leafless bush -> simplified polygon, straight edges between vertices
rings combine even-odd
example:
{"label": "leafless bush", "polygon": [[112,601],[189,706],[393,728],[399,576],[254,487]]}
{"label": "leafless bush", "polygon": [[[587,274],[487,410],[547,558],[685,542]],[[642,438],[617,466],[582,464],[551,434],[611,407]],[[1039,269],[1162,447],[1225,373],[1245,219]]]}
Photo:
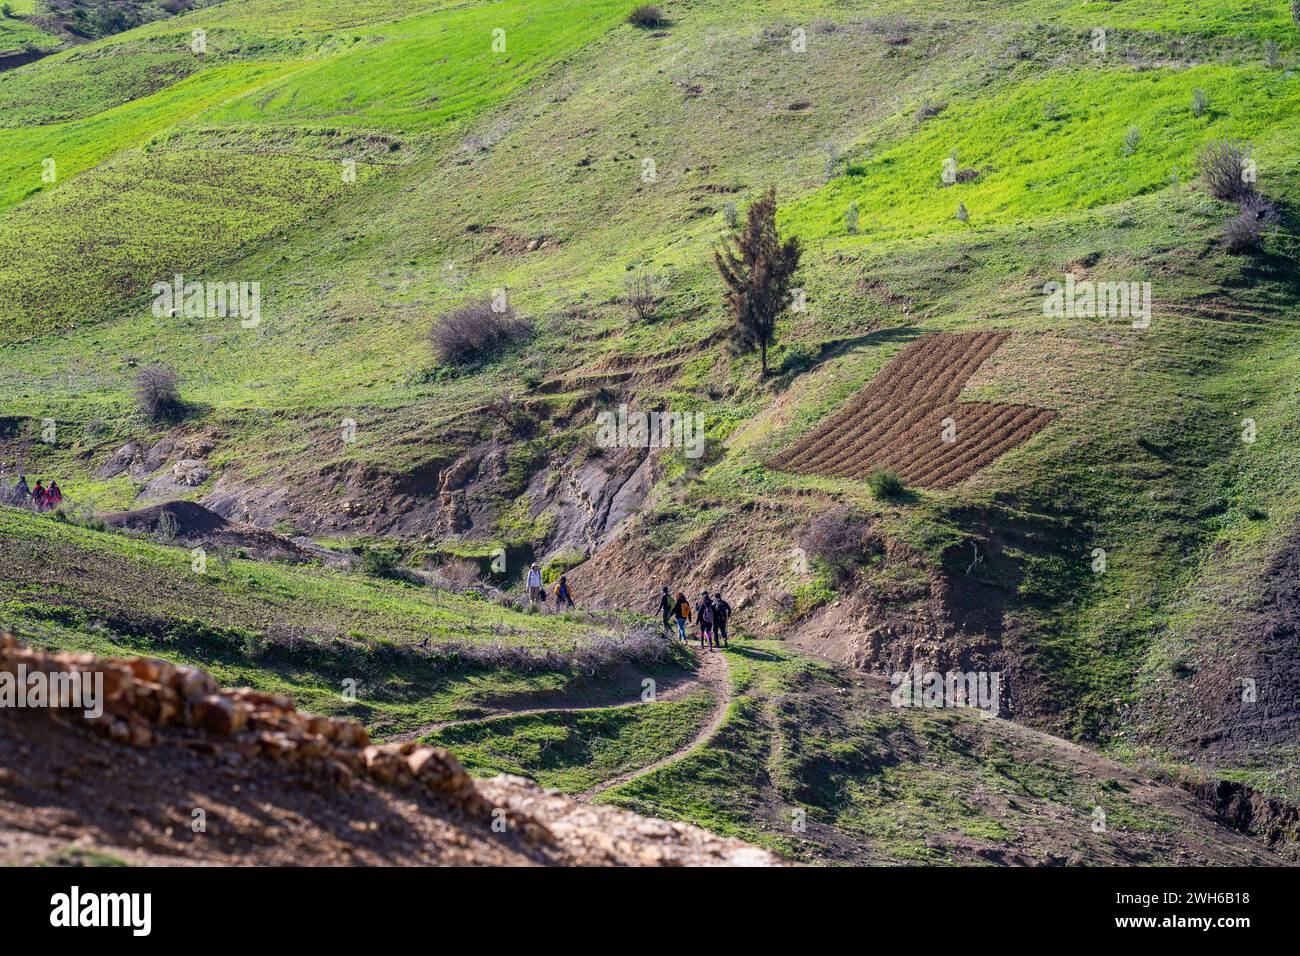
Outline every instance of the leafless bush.
{"label": "leafless bush", "polygon": [[630,321],[643,323],[653,319],[661,303],[666,284],[663,276],[649,270],[640,269],[625,276],[625,289],[623,304],[629,314]]}
{"label": "leafless bush", "polygon": [[657,28],[667,25],[668,21],[659,7],[648,4],[636,7],[629,15],[626,21],[631,25],[647,29]]}
{"label": "leafless bush", "polygon": [[946,102],[934,103],[927,97],[915,112],[914,117],[918,122],[920,122],[938,115],[946,108]]}
{"label": "leafless bush", "polygon": [[178,533],[178,521],[175,515],[169,512],[162,512],[158,517],[156,532],[157,539],[164,544],[170,544],[174,542]]}
{"label": "leafless bush", "polygon": [[1130,126],[1126,132],[1124,140],[1123,151],[1125,155],[1134,155],[1141,140],[1141,130],[1136,126]]}
{"label": "leafless bush", "polygon": [[1280,217],[1274,204],[1265,197],[1252,193],[1241,200],[1238,213],[1227,220],[1224,224],[1222,233],[1225,246],[1230,253],[1243,254],[1259,248],[1264,233],[1278,224]]}
{"label": "leafless bush", "polygon": [[570,671],[592,676],[627,663],[642,665],[660,663],[670,655],[672,644],[658,628],[635,628],[613,637],[589,639],[570,650],[557,650],[494,642],[453,642],[428,649],[428,657],[450,669],[469,667],[501,668],[524,673]]}
{"label": "leafless bush", "polygon": [[1224,142],[1207,145],[1198,158],[1198,166],[1201,177],[1211,195],[1223,201],[1240,201],[1255,191],[1247,173],[1250,154],[1248,147],[1236,142]]}
{"label": "leafless bush", "polygon": [[173,368],[160,363],[141,369],[136,378],[135,389],[137,404],[141,412],[151,421],[158,422],[174,420],[181,417],[184,411],[184,405],[179,394],[179,377]]}
{"label": "leafless bush", "polygon": [[480,585],[482,581],[481,569],[478,562],[468,559],[462,559],[448,562],[438,567],[434,573],[437,585],[449,590],[462,591]]}
{"label": "leafless bush", "polygon": [[513,307],[507,306],[499,311],[493,308],[492,300],[482,300],[451,311],[436,319],[430,331],[430,341],[436,356],[442,363],[450,365],[468,365],[483,361],[510,344],[523,340],[531,331],[530,322],[517,316]]}
{"label": "leafless bush", "polygon": [[800,546],[808,557],[825,562],[841,580],[849,576],[853,565],[863,557],[870,539],[868,521],[853,515],[847,508],[838,508],[816,516],[801,536]]}

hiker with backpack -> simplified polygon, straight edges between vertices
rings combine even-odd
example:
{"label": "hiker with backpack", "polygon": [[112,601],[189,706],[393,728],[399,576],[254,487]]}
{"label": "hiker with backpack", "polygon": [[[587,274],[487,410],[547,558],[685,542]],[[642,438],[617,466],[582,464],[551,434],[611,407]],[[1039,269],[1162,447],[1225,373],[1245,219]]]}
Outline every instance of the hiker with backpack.
{"label": "hiker with backpack", "polygon": [[683,593],[679,592],[676,597],[672,613],[677,625],[679,636],[684,643],[687,639],[686,624],[692,619],[692,610]]}
{"label": "hiker with backpack", "polygon": [[713,631],[715,616],[715,609],[707,591],[705,591],[699,606],[698,620],[700,648],[704,649],[706,638],[711,649],[714,643]]}
{"label": "hiker with backpack", "polygon": [[721,646],[728,646],[727,622],[732,613],[732,608],[724,599],[721,590],[714,597],[714,629]]}
{"label": "hiker with backpack", "polygon": [[572,599],[567,583],[567,579],[563,574],[554,588],[554,594],[557,610],[562,606],[566,606],[571,609],[575,607],[575,603]]}

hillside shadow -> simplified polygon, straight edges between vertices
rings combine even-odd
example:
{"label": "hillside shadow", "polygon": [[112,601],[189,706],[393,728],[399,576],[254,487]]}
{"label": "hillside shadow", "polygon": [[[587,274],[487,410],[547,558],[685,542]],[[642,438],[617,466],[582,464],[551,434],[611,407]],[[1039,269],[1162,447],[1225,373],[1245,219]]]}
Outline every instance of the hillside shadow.
{"label": "hillside shadow", "polygon": [[792,364],[788,355],[780,368],[768,381],[777,393],[784,391],[801,375],[814,371],[826,362],[858,349],[895,343],[908,344],[922,334],[922,330],[914,326],[901,326],[830,340],[820,343],[817,355]]}
{"label": "hillside shadow", "polygon": [[783,658],[770,652],[760,650],[737,644],[729,647],[730,652],[751,660],[765,662],[780,662]]}

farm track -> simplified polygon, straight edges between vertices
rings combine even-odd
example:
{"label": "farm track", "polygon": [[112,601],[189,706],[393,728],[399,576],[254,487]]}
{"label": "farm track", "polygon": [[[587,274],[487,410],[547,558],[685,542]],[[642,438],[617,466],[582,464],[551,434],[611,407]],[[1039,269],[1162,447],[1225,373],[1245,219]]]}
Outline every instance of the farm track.
{"label": "farm track", "polygon": [[712,737],[718,730],[725,719],[732,700],[731,686],[725,654],[709,651],[698,654],[701,658],[699,672],[700,683],[712,689],[714,701],[712,710],[700,729],[687,744],[675,751],[643,767],[622,773],[576,795],[578,800],[587,800],[609,789],[648,774],[676,762]]}
{"label": "farm track", "polygon": [[[773,460],[774,467],[802,473],[860,481],[876,469],[892,469],[911,485],[942,489],[956,484],[1028,439],[1057,416],[1053,411],[1013,403],[957,402],[958,397],[972,375],[1010,336],[1005,332],[980,332],[964,334],[936,333],[916,339],[886,365],[872,382],[844,407]],[[944,421],[950,417],[955,428],[955,440],[943,442]]]}
{"label": "farm track", "polygon": [[725,655],[714,651],[696,652],[701,659],[695,680],[683,682],[650,702],[638,698],[621,703],[573,707],[550,707],[500,710],[480,717],[431,723],[413,731],[393,737],[393,742],[418,740],[433,732],[453,727],[485,723],[494,720],[515,717],[580,713],[645,705],[649,703],[663,703],[680,698],[702,687],[712,691],[713,707],[697,733],[684,746],[642,767],[622,773],[576,795],[577,799],[586,800],[606,790],[672,764],[712,737],[726,717],[732,698],[730,681]]}

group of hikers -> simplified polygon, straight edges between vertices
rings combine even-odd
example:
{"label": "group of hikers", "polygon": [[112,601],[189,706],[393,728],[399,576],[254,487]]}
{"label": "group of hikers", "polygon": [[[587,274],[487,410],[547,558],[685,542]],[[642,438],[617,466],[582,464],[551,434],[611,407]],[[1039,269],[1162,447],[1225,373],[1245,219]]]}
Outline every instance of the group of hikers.
{"label": "group of hikers", "polygon": [[[540,604],[544,605],[547,600],[547,596],[540,567],[537,563],[532,563],[526,577],[526,583],[530,604],[535,605]],[[561,575],[553,588],[552,592],[557,609],[573,609],[575,605],[565,575]]]}
{"label": "group of hikers", "polygon": [[697,623],[700,648],[707,646],[711,648],[728,646],[727,624],[732,612],[732,607],[724,598],[721,591],[712,596],[705,590],[695,610],[680,591],[675,598],[671,597],[669,588],[663,587],[659,602],[659,606],[665,631],[671,636],[674,622],[681,641],[687,641],[687,625],[694,619]]}
{"label": "group of hikers", "polygon": [[[688,641],[687,627],[692,621],[696,624],[700,649],[728,646],[728,622],[734,610],[720,591],[712,595],[705,590],[696,607],[692,607],[682,592],[672,598],[669,587],[663,587],[659,600],[659,608],[665,632],[671,637],[675,629],[681,641]],[[525,580],[530,604],[544,606],[548,599],[540,565],[534,562],[528,570]],[[574,608],[575,604],[565,575],[561,575],[551,590],[557,610]]]}
{"label": "group of hikers", "polygon": [[8,504],[19,507],[29,507],[39,512],[48,511],[63,502],[63,494],[56,480],[51,480],[48,487],[44,486],[42,481],[38,479],[34,487],[29,487],[26,476],[20,476],[15,484],[9,489],[0,484],[0,494]]}

